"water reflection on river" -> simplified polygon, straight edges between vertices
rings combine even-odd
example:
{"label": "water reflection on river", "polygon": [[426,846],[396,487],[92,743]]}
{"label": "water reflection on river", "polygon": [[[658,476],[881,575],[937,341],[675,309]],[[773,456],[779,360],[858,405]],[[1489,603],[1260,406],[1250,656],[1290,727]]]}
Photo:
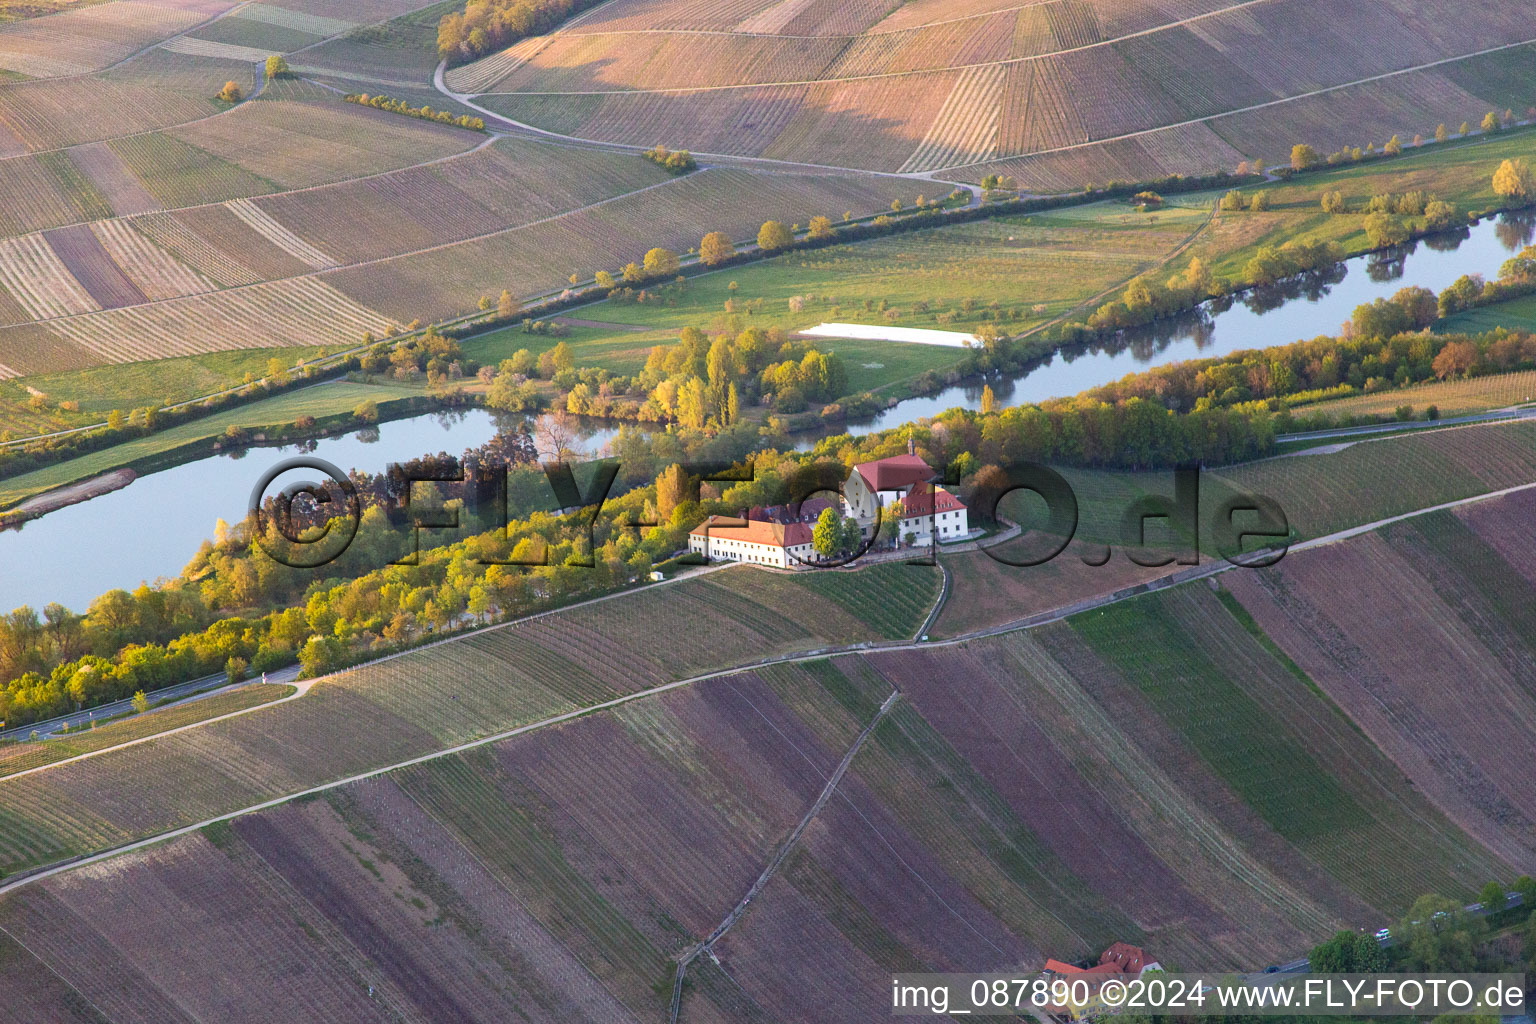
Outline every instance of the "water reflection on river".
{"label": "water reflection on river", "polygon": [[[303,445],[258,448],[211,456],[141,478],[125,488],[52,513],[18,531],[0,531],[0,609],[58,601],[80,610],[102,591],[178,573],[221,518],[232,522],[243,516],[253,484],[278,458],[308,452],[340,467],[380,472],[389,464],[444,451],[456,455],[521,422],[476,409],[425,415]],[[1002,407],[1074,394],[1152,366],[1294,341],[1336,331],[1358,305],[1412,284],[1439,291],[1466,272],[1493,277],[1504,259],[1536,238],[1536,215],[1505,215],[1464,230],[1419,241],[1396,252],[1358,257],[1327,271],[1210,303],[1189,314],[1059,353],[1016,378],[989,382]],[[886,429],[955,407],[980,408],[981,384],[965,384],[904,401],[849,429],[859,432]],[[617,434],[617,428],[589,424],[577,428],[579,447],[595,455]]]}

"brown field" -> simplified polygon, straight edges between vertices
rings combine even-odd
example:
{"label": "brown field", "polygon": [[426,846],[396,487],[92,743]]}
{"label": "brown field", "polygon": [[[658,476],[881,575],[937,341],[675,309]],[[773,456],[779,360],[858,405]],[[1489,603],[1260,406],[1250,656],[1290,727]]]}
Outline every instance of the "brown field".
{"label": "brown field", "polygon": [[127,221],[112,219],[93,223],[89,226],[113,261],[149,301],[158,301],[211,291],[217,287],[214,282],[199,274],[139,233]]}
{"label": "brown field", "polygon": [[[1447,824],[1344,719],[1262,647],[1203,584],[1160,598],[1134,645],[1151,657],[1195,639],[1221,664],[1249,666],[1219,688],[1210,718],[1174,711],[1199,692],[1196,678],[1159,688],[1079,623],[949,649],[849,656],[724,676],[251,815],[26,887],[0,901],[0,924],[24,949],[0,949],[0,991],[42,964],[104,1012],[174,1006],[156,1019],[357,1019],[504,1020],[512,1006],[528,1019],[648,1020],[665,1014],[676,960],[727,916],[816,800],[832,771],[894,686],[904,695],[852,760],[849,773],[714,952],[689,966],[686,1019],[819,1021],[877,1014],[891,972],[1034,968],[1048,955],[1078,957],[1119,938],[1141,943],[1166,960],[1246,968],[1285,957],[1336,927],[1376,926],[1428,885],[1457,894],[1510,867]],[[1319,772],[1332,772],[1344,816],[1300,811]],[[207,739],[194,756],[253,757],[255,734],[236,746]],[[289,771],[306,771],[305,737],[284,733]],[[135,782],[150,793],[172,766],[146,765]],[[49,1020],[58,993],[40,991],[32,1020]],[[74,784],[53,789],[98,805],[91,789]],[[251,782],[298,785],[281,769]],[[1247,755],[1223,757],[1214,737]],[[20,792],[6,806],[35,806]]]}
{"label": "brown field", "polygon": [[[1464,7],[1438,1],[1421,9],[1411,31],[1394,5],[1377,0],[1350,0],[1343,11],[1315,0],[1276,0],[1237,7],[1191,3],[1176,12],[1152,3],[1062,3],[1001,10],[984,3],[952,11],[925,5],[873,3],[851,14],[848,34],[829,32],[816,4],[788,0],[767,6],[731,5],[728,13],[663,3],[610,4],[567,29],[455,70],[448,80],[458,89],[487,93],[486,106],[541,128],[582,137],[639,144],[662,137],[693,149],[885,170],[966,167],[966,177],[1005,172],[1042,191],[1229,168],[1248,155],[1284,156],[1298,139],[1331,149],[1371,137],[1432,132],[1437,120],[1478,119],[1489,107],[1523,109],[1535,98],[1511,66],[1525,50],[1483,51],[1526,41],[1528,32],[1507,6],[1489,4],[1485,16],[1467,19]],[[1293,41],[1318,17],[1347,18],[1353,30],[1333,46],[1296,48]]]}
{"label": "brown field", "polygon": [[416,0],[274,0],[264,6],[274,7],[302,15],[318,16],[347,21],[357,24],[368,24],[389,20],[419,9],[423,6]]}
{"label": "brown field", "polygon": [[149,239],[181,263],[223,286],[250,285],[262,280],[269,260],[278,261],[278,272],[271,276],[283,276],[283,272],[299,273],[280,251],[270,251],[265,240],[246,230],[222,205],[200,209],[137,217],[128,222],[133,230]]}
{"label": "brown field", "polygon": [[25,319],[46,319],[91,311],[100,308],[87,290],[74,276],[44,235],[32,234],[15,238],[0,240],[0,285],[26,313]]}
{"label": "brown field", "polygon": [[[722,229],[737,239],[751,239],[764,219],[775,218],[802,224],[819,213],[835,216],[848,209],[867,212],[887,207],[892,198],[913,192],[908,183],[891,179],[856,179],[811,175],[759,175],[737,170],[713,169],[666,182],[650,190],[550,220],[425,252],[324,274],[322,278],[356,300],[404,319],[435,318],[471,308],[479,298],[516,284],[527,296],[563,287],[572,272],[586,278],[599,269],[615,269],[658,245],[684,252],[697,245],[703,231]],[[732,199],[745,193],[754,196],[750,210],[742,210]]]}
{"label": "brown field", "polygon": [[[734,577],[764,578],[754,570],[728,569],[721,575],[568,610],[379,662],[320,683],[301,700],[0,782],[0,871],[195,822],[279,795],[386,765],[667,681],[733,665],[748,665],[767,655],[897,635],[910,636],[928,607],[921,599],[902,609],[897,630],[882,624],[896,601],[865,610],[812,577],[766,578],[794,613],[765,610],[753,601],[751,584]],[[912,570],[898,566],[913,599],[936,597],[936,576],[925,589],[912,587]],[[865,570],[884,579],[890,569]],[[456,680],[445,696],[443,678]]]}
{"label": "brown field", "polygon": [[67,151],[69,159],[94,189],[104,197],[112,213],[122,217],[158,210],[160,206],[155,197],[148,192],[138,178],[117,153],[104,143],[93,143]]}
{"label": "brown field", "polygon": [[349,264],[445,244],[553,215],[668,180],[663,171],[629,154],[584,153],[576,174],[568,149],[507,139],[485,149],[431,165],[340,184],[258,200],[253,205],[318,248]]}
{"label": "brown field", "polygon": [[109,309],[140,304],[147,300],[144,294],[126,277],[88,225],[76,225],[47,232],[43,236],[68,271],[90,296],[98,309]]}
{"label": "brown field", "polygon": [[[46,963],[70,947],[75,954],[53,968],[92,1003],[112,1013],[149,991],[138,1009],[148,1013],[168,999],[189,1014],[241,1021],[394,1019],[494,1021],[515,1013],[533,1019],[650,1019],[666,1008],[673,954],[724,916],[820,790],[826,775],[885,693],[874,678],[785,669],[768,678],[733,676],[616,712],[347,788],[328,799],[287,806],[46,883],[0,905],[0,925]],[[36,960],[0,955],[0,985]],[[231,986],[213,980],[252,956],[261,962]],[[837,692],[860,695],[854,708],[839,703]],[[148,926],[155,937],[136,943],[133,932]],[[175,917],[162,928],[151,924],[157,913]]]}
{"label": "brown field", "polygon": [[483,140],[481,136],[463,129],[451,128],[335,100],[322,101],[270,99],[265,98],[237,107],[223,116],[174,130],[173,136],[285,188],[301,188],[404,167],[466,150]]}
{"label": "brown field", "polygon": [[1528,546],[1520,539],[1536,503],[1522,494],[1398,524],[1375,534],[1290,557],[1270,571],[1234,574],[1228,584],[1260,624],[1451,819],[1511,862],[1530,864],[1536,857],[1536,807],[1529,782],[1536,703],[1527,684],[1535,658],[1528,619],[1536,586]]}
{"label": "brown field", "polygon": [[[356,344],[366,331],[379,337],[391,321],[373,310],[360,305],[313,277],[271,282],[122,309],[56,319],[47,325],[51,330],[97,354],[101,362],[127,362],[241,348]],[[0,336],[0,352],[10,340]]]}
{"label": "brown field", "polygon": [[10,236],[110,215],[107,199],[74,163],[74,154],[49,153],[41,155],[23,155],[0,159],[0,236]]}
{"label": "brown field", "polygon": [[0,157],[22,152],[60,149],[183,124],[211,116],[220,109],[210,98],[209,82],[231,80],[250,81],[251,66],[187,57],[156,50],[99,75],[0,85]]}
{"label": "brown field", "polygon": [[180,33],[234,6],[223,0],[115,0],[104,4],[86,5],[53,15],[0,26],[0,69],[18,72],[35,79],[86,74],[120,61],[162,39]]}

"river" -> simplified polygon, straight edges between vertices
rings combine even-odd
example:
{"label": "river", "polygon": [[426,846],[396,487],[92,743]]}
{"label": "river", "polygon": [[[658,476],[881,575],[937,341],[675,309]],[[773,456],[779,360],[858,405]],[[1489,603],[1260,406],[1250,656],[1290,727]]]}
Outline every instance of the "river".
{"label": "river", "polygon": [[[299,446],[262,447],[211,456],[143,477],[121,489],[51,513],[16,530],[0,531],[0,609],[58,601],[80,612],[101,592],[179,573],[221,518],[231,523],[243,518],[251,490],[263,473],[283,458],[307,453],[343,468],[381,472],[388,464],[442,451],[456,454],[489,440],[506,421],[482,409],[429,414]],[[1001,407],[1072,395],[1154,366],[1335,333],[1356,306],[1413,284],[1439,291],[1464,273],[1495,276],[1504,259],[1533,240],[1531,219],[1484,220],[1460,235],[1420,241],[1395,257],[1360,256],[1305,284],[1207,304],[1199,313],[1051,357],[1023,375],[990,382]],[[967,384],[901,402],[848,429],[858,432],[881,430],[956,407],[980,408],[981,385]],[[616,433],[616,427],[594,425],[583,429],[579,446],[596,454]]]}
{"label": "river", "polygon": [[[1026,404],[1073,395],[1149,368],[1190,359],[1215,357],[1243,349],[1269,347],[1337,332],[1358,306],[1413,284],[1439,292],[1463,274],[1480,273],[1492,280],[1505,258],[1532,242],[1536,221],[1527,215],[1486,219],[1462,232],[1418,241],[1391,257],[1374,254],[1350,258],[1319,281],[1292,283],[1287,287],[1253,292],[1230,303],[1219,300],[1206,304],[1198,314],[1132,331],[1111,342],[1096,343],[1051,357],[1019,377],[990,382],[1000,407]],[[967,383],[901,402],[856,425],[859,431],[879,431],[957,407],[980,409],[982,383]]]}

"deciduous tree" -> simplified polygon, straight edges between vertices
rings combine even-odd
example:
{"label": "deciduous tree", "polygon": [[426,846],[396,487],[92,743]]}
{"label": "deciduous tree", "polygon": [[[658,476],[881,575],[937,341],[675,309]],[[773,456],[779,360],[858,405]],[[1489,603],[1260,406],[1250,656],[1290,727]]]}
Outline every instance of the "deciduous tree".
{"label": "deciduous tree", "polygon": [[776,220],[770,220],[763,224],[757,236],[758,247],[764,251],[776,251],[787,247],[793,244],[795,238],[787,226]]}
{"label": "deciduous tree", "polygon": [[656,246],[646,253],[643,260],[643,266],[645,274],[650,277],[674,277],[680,270],[680,261],[678,255],[670,250]]}
{"label": "deciduous tree", "polygon": [[731,259],[736,253],[735,247],[729,236],[719,231],[713,231],[706,234],[701,241],[699,252],[700,260],[706,265],[712,267],[717,266]]}
{"label": "deciduous tree", "polygon": [[1298,171],[1308,170],[1316,166],[1319,162],[1318,154],[1312,145],[1299,143],[1293,146],[1290,159],[1292,169]]}
{"label": "deciduous tree", "polygon": [[1536,189],[1536,181],[1533,181],[1531,169],[1524,158],[1504,159],[1494,174],[1492,180],[1493,191],[1507,202],[1529,200]]}
{"label": "deciduous tree", "polygon": [[821,512],[813,529],[812,541],[813,549],[824,558],[832,558],[840,552],[843,538],[840,518],[834,508],[828,507]]}
{"label": "deciduous tree", "polygon": [[1408,227],[1398,218],[1389,214],[1379,212],[1368,215],[1365,219],[1364,226],[1368,240],[1373,248],[1380,248],[1400,245],[1408,241],[1410,234]]}

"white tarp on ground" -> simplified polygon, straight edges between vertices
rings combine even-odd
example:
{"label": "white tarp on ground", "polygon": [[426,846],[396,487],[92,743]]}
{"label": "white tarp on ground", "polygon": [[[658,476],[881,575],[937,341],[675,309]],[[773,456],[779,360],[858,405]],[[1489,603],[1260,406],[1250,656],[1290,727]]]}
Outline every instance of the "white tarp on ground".
{"label": "white tarp on ground", "polygon": [[977,340],[973,334],[926,329],[843,323],[825,323],[802,330],[797,334],[807,336],[864,340],[878,340],[959,348],[977,344]]}

